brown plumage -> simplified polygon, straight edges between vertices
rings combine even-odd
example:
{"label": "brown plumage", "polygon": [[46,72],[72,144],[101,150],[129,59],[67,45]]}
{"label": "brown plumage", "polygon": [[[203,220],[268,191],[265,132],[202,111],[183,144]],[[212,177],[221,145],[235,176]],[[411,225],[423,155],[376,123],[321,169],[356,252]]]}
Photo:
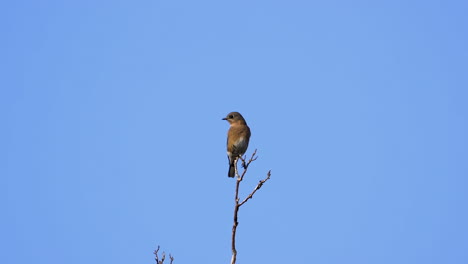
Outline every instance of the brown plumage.
{"label": "brown plumage", "polygon": [[240,113],[236,112],[231,112],[222,120],[227,120],[230,124],[230,129],[228,130],[227,141],[227,151],[229,163],[229,168],[228,177],[235,177],[235,161],[237,158],[245,153],[248,147],[249,141],[251,134],[250,129],[247,125],[246,121]]}

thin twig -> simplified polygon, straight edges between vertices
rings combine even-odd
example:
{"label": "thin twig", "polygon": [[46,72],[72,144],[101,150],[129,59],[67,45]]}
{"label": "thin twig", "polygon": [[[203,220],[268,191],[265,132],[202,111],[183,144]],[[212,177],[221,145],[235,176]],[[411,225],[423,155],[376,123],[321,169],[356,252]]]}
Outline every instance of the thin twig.
{"label": "thin twig", "polygon": [[245,157],[240,156],[239,159],[241,159],[242,163],[243,171],[241,175],[239,176],[239,174],[237,172],[237,160],[235,165],[236,173],[238,180],[240,176],[240,180],[241,182],[247,171],[248,167],[249,166],[251,162],[255,161],[258,157],[259,156],[255,156],[257,151],[256,149],[255,149],[250,159],[246,162]]}
{"label": "thin twig", "polygon": [[[158,253],[160,249],[160,248],[159,244],[157,248],[153,253],[155,256],[155,258],[156,264],[163,264],[165,260],[166,255],[164,251],[163,253],[162,251],[161,258],[160,260],[159,255]],[[170,263],[168,264],[172,264],[174,259],[172,255],[170,253],[169,255]]]}
{"label": "thin twig", "polygon": [[271,169],[270,172],[269,170],[265,179],[259,181],[259,182],[253,191],[239,204],[239,207],[246,203],[248,200],[253,198],[253,196],[256,192],[256,191],[260,189],[266,181],[270,179],[271,173]]}

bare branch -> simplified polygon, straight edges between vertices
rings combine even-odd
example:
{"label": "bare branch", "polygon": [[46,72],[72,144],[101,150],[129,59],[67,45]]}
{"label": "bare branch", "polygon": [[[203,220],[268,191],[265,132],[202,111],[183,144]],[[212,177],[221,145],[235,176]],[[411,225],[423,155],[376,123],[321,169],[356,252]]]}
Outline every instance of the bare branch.
{"label": "bare branch", "polygon": [[[160,259],[158,252],[159,253],[160,248],[159,244],[157,248],[153,253],[155,256],[155,258],[156,264],[163,264],[165,260],[166,256],[165,252],[162,252],[161,257]],[[172,264],[174,259],[172,255],[170,253],[169,255],[170,263],[168,264]]]}
{"label": "bare branch", "polygon": [[250,198],[251,200],[253,196],[256,192],[258,190],[262,187],[264,183],[270,179],[271,173],[271,169],[270,172],[269,170],[265,179],[259,181],[259,182],[253,191],[239,204],[239,207],[246,203]]}
{"label": "bare branch", "polygon": [[245,157],[240,156],[239,159],[241,159],[242,163],[243,171],[241,175],[238,174],[237,167],[237,159],[235,165],[236,170],[236,174],[239,181],[239,176],[241,182],[247,171],[248,167],[249,166],[251,162],[255,161],[258,157],[254,155],[256,155],[257,150],[255,149],[250,159],[246,162]]}
{"label": "bare branch", "polygon": [[[250,164],[257,159],[256,152],[257,154],[257,150],[255,150],[252,155],[250,159],[246,161],[245,157],[239,156],[235,161],[235,171],[236,179],[235,198],[234,215],[233,219],[232,236],[231,242],[232,252],[231,264],[235,264],[237,256],[236,243],[236,234],[238,223],[238,212],[240,207],[244,204],[250,199],[252,199],[254,194],[262,187],[264,183],[270,179],[271,173],[271,169],[267,174],[266,178],[260,181],[251,193],[240,203],[239,194],[239,190],[240,184],[244,178],[245,175]],[[239,174],[237,167],[237,165],[239,158],[242,162],[243,171]]]}

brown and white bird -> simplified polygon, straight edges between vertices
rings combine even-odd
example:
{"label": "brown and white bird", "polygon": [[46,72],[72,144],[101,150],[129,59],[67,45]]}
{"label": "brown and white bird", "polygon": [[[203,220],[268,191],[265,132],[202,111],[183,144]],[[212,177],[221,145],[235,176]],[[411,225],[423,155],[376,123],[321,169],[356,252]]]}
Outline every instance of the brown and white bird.
{"label": "brown and white bird", "polygon": [[235,177],[235,162],[237,158],[245,153],[248,147],[249,141],[251,134],[250,129],[247,125],[246,121],[240,113],[236,112],[231,112],[222,120],[226,120],[230,123],[230,127],[227,134],[227,152],[229,163],[229,168],[228,177]]}

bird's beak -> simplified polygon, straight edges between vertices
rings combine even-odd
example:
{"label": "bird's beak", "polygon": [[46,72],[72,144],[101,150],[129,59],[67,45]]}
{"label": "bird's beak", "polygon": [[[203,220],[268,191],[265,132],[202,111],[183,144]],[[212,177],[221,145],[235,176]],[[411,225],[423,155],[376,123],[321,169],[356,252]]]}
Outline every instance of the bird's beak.
{"label": "bird's beak", "polygon": [[227,118],[222,118],[222,120],[227,120]]}

